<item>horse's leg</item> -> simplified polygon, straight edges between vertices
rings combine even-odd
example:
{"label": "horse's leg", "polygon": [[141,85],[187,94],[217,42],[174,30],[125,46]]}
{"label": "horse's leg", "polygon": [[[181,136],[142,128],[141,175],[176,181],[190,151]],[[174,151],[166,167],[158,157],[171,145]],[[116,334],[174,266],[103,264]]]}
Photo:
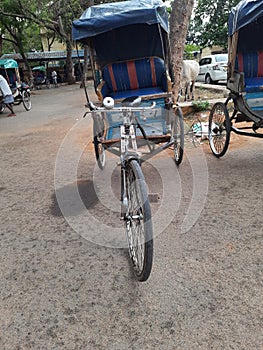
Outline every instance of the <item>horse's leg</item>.
{"label": "horse's leg", "polygon": [[189,82],[186,82],[185,85],[185,100],[186,102],[188,98],[189,100]]}
{"label": "horse's leg", "polygon": [[194,100],[194,96],[195,86],[195,80],[192,80],[190,90],[192,96],[192,100]]}

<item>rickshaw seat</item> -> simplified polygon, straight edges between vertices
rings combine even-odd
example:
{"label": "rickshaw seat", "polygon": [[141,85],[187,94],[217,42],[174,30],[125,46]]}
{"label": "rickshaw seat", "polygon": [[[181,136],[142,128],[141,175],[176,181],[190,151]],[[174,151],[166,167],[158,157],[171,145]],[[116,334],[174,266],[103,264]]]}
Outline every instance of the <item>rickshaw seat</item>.
{"label": "rickshaw seat", "polygon": [[244,97],[249,108],[250,109],[260,114],[263,110],[263,51],[258,51],[254,52],[238,52],[235,64],[235,68],[236,72],[242,73],[244,77],[244,82],[242,92],[244,93]]}
{"label": "rickshaw seat", "polygon": [[245,91],[249,93],[256,92],[263,92],[263,77],[256,77],[252,78],[246,78],[245,81]]}
{"label": "rickshaw seat", "polygon": [[147,58],[110,63],[105,66],[102,71],[102,77],[103,81],[98,88],[98,92],[102,95],[102,98],[109,96],[115,99],[120,99],[135,95],[139,96],[146,95],[163,93],[168,91],[168,83],[166,70],[163,59],[156,57],[145,57]]}
{"label": "rickshaw seat", "polygon": [[257,52],[250,52],[244,53],[240,52],[237,56],[235,68],[238,72],[243,72],[245,81],[245,92],[263,92],[263,51],[259,51]]}

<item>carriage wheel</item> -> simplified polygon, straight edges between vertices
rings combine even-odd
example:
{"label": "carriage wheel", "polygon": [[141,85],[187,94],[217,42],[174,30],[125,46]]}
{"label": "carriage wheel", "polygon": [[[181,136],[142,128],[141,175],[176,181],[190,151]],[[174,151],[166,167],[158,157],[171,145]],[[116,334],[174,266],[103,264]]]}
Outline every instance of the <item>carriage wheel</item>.
{"label": "carriage wheel", "polygon": [[27,111],[31,110],[32,105],[31,103],[31,99],[30,95],[27,91],[23,91],[22,94],[22,98],[23,104],[25,108]]}
{"label": "carriage wheel", "polygon": [[96,115],[93,119],[93,141],[96,159],[99,167],[102,171],[104,169],[106,161],[106,152],[100,140],[104,133],[104,123],[102,118],[100,115]]}
{"label": "carriage wheel", "polygon": [[174,158],[176,165],[178,165],[182,162],[184,149],[184,125],[183,116],[182,112],[180,108],[178,108],[173,127],[174,145]]}
{"label": "carriage wheel", "polygon": [[228,111],[226,106],[223,102],[219,102],[214,104],[209,116],[209,127],[208,132],[210,147],[214,155],[219,158],[223,156],[227,151],[230,139],[231,123]]}
{"label": "carriage wheel", "polygon": [[150,206],[147,192],[147,188],[141,168],[137,160],[132,160],[127,162],[125,169],[127,204],[127,209],[124,217],[130,257],[134,271],[138,281],[142,282],[147,280],[150,274],[152,268],[153,252],[153,232]]}

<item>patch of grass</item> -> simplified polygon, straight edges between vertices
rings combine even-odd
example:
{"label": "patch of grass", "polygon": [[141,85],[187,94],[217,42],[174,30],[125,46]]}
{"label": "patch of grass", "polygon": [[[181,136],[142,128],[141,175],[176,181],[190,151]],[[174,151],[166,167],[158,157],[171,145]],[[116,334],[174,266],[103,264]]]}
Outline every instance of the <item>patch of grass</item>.
{"label": "patch of grass", "polygon": [[193,101],[192,104],[194,111],[198,112],[201,111],[205,111],[209,109],[209,105],[210,106],[208,101]]}

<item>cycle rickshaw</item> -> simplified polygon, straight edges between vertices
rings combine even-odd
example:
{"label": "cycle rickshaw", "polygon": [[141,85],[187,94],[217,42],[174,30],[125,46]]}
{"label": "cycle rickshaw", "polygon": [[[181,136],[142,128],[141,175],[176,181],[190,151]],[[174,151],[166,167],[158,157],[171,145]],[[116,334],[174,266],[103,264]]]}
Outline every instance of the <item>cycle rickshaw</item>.
{"label": "cycle rickshaw", "polygon": [[[31,100],[31,94],[30,90],[29,85],[21,81],[18,64],[14,59],[0,59],[0,73],[7,81],[11,89],[14,99],[14,105],[18,105],[22,103],[27,112],[32,108]],[[4,112],[5,108],[5,104],[4,104],[1,95],[0,104],[0,113]]]}
{"label": "cycle rickshaw", "polygon": [[46,67],[44,66],[36,66],[32,68],[33,76],[34,76],[33,85],[35,89],[40,89],[42,85],[43,86],[46,86],[46,88],[51,88],[50,80],[47,77]]}
{"label": "cycle rickshaw", "polygon": [[[183,117],[180,107],[174,108],[172,98],[172,87],[173,71],[170,57],[168,19],[166,8],[162,1],[156,0],[141,0],[110,3],[92,6],[85,11],[79,19],[73,22],[73,39],[89,46],[91,66],[93,74],[95,91],[99,101],[91,102],[86,91],[88,108],[93,120],[93,142],[98,166],[103,169],[105,165],[106,150],[120,157],[121,171],[121,217],[124,221],[127,237],[130,256],[135,273],[139,281],[146,281],[151,273],[153,253],[153,232],[150,206],[143,173],[141,169],[141,164],[148,159],[168,148],[173,148],[175,164],[179,165],[183,157],[184,132],[183,127]],[[141,151],[146,149],[145,153]]]}
{"label": "cycle rickshaw", "polygon": [[[211,150],[216,157],[221,157],[226,153],[229,144],[231,131],[237,134],[252,137],[262,138],[263,116],[263,42],[261,35],[263,28],[263,2],[260,0],[243,0],[237,6],[233,8],[229,16],[229,21],[228,25],[229,33],[228,64],[228,72],[227,87],[230,91],[225,103],[216,103],[212,108],[209,118],[209,139]],[[232,101],[234,109],[231,112],[229,107]]]}

